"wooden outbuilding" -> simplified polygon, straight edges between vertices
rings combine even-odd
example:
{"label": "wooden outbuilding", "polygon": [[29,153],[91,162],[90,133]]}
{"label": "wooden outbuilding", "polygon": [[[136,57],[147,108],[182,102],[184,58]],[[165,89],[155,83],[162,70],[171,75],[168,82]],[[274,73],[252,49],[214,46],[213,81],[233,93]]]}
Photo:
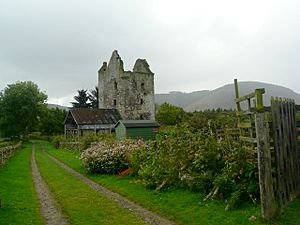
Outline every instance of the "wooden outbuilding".
{"label": "wooden outbuilding", "polygon": [[116,137],[117,140],[122,140],[127,138],[138,139],[151,140],[155,140],[157,132],[159,131],[159,124],[154,121],[150,120],[120,120],[116,123],[115,127]]}
{"label": "wooden outbuilding", "polygon": [[83,136],[87,133],[109,133],[114,131],[114,127],[117,122],[121,119],[121,117],[117,109],[98,109],[78,108],[70,109],[65,119],[64,123],[64,127],[65,137],[79,136]]}

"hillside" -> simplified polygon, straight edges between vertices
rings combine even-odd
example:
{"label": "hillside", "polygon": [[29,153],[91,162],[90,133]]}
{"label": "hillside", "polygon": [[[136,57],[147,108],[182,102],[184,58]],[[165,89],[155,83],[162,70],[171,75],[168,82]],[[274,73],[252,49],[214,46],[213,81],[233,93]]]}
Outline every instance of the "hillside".
{"label": "hillside", "polygon": [[[226,109],[232,109],[236,108],[234,100],[235,97],[234,92],[234,87],[233,82],[232,84],[228,84],[214,90],[208,91],[208,90],[192,92],[192,93],[175,92],[171,92],[168,94],[155,94],[155,103],[160,104],[167,102],[179,106],[183,108],[187,111],[190,111],[221,108]],[[300,104],[300,94],[297,93],[288,88],[281,86],[266,83],[256,82],[252,82],[239,82],[239,90],[240,96],[248,93],[253,91],[258,88],[265,88],[266,92],[264,95],[264,101],[265,105],[270,105],[270,100],[271,96],[275,96],[295,99],[296,104]]]}
{"label": "hillside", "polygon": [[49,109],[53,109],[57,108],[63,110],[67,110],[68,112],[69,108],[69,107],[59,105],[55,104],[48,103],[47,106]]}

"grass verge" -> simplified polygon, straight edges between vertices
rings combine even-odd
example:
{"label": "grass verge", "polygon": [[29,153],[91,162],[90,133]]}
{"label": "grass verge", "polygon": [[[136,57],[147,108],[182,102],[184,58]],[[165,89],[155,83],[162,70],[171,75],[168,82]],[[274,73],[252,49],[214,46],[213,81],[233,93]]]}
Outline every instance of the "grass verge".
{"label": "grass verge", "polygon": [[43,178],[48,185],[50,189],[54,194],[62,209],[69,218],[71,224],[82,224],[86,225],[91,224],[108,224],[106,225],[115,224],[145,224],[144,222],[132,214],[127,210],[118,206],[116,203],[104,197],[67,172],[51,160],[41,150],[40,146],[36,145],[36,157],[39,169]]}
{"label": "grass verge", "polygon": [[43,220],[40,214],[39,207],[38,199],[37,199],[32,181],[31,172],[30,162],[31,154],[31,144],[24,144],[24,147],[15,154],[0,171],[0,198],[1,202],[0,215],[0,224],[9,224],[13,225],[28,224],[43,224]]}

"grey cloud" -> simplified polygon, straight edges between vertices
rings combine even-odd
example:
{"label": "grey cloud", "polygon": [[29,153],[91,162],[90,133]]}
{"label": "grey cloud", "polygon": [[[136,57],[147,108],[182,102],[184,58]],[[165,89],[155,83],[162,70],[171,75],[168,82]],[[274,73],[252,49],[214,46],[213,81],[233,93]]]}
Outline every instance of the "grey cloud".
{"label": "grey cloud", "polygon": [[298,60],[300,55],[299,36],[299,3],[295,0],[283,1],[283,7],[270,18],[266,22],[259,32],[255,33],[251,37],[241,33],[236,27],[223,23],[222,19],[217,17],[210,26],[204,29],[199,25],[201,21],[197,19],[186,25],[169,26],[158,21],[151,11],[152,1],[140,1],[136,0],[122,1],[72,0],[74,1],[42,0],[5,0],[0,2],[0,50],[1,90],[9,83],[19,80],[31,80],[35,82],[52,98],[64,97],[76,92],[80,88],[91,89],[97,84],[97,72],[103,61],[108,61],[113,49],[118,49],[127,70],[132,69],[134,62],[137,58],[146,58],[155,74],[156,92],[167,92],[173,90],[182,90],[187,91],[217,88],[223,84],[231,82],[235,76],[241,80],[258,80],[287,86],[300,93],[300,82],[298,78],[300,70]]}

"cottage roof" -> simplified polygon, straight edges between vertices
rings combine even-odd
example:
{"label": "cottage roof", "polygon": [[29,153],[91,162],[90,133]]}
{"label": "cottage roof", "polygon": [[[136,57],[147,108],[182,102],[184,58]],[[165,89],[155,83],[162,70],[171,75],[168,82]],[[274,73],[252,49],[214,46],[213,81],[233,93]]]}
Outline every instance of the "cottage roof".
{"label": "cottage roof", "polygon": [[81,125],[102,124],[115,124],[119,119],[120,121],[121,117],[117,109],[97,109],[78,108],[74,109],[70,109],[70,110],[66,118],[65,124],[68,123],[68,118],[73,117],[73,118],[77,125]]}
{"label": "cottage roof", "polygon": [[151,127],[155,127],[155,128],[159,127],[159,124],[154,121],[150,120],[119,120],[117,124],[114,126],[116,127],[121,123],[127,128],[140,128]]}

